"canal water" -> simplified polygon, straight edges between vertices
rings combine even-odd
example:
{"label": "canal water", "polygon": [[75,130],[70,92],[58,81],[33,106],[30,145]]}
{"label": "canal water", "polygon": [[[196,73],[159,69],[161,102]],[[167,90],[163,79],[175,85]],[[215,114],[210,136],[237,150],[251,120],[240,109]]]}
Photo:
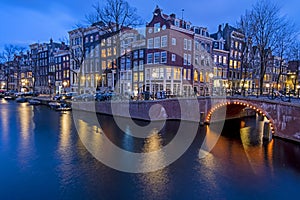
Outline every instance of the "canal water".
{"label": "canal water", "polygon": [[[33,106],[0,100],[0,199],[284,199],[298,196],[300,185],[300,145],[273,138],[272,142],[264,142],[260,133],[259,122],[254,118],[227,121],[222,134],[213,149],[203,158],[199,158],[199,150],[206,135],[211,131],[209,127],[200,127],[192,144],[180,158],[170,165],[160,170],[146,173],[126,173],[108,167],[93,157],[83,144],[78,134],[77,129],[92,131],[98,134],[106,134],[112,142],[122,148],[135,152],[145,152],[154,151],[169,143],[174,138],[180,122],[176,121],[168,121],[163,129],[146,140],[129,138],[116,126],[111,116],[98,116],[102,129],[83,120],[79,123],[80,127],[75,127],[71,112],[62,113],[54,111],[45,106]],[[139,125],[146,125],[146,122],[138,121]],[[105,154],[110,155],[109,148]],[[83,112],[83,116],[89,114]],[[154,163],[145,163],[150,165]]]}

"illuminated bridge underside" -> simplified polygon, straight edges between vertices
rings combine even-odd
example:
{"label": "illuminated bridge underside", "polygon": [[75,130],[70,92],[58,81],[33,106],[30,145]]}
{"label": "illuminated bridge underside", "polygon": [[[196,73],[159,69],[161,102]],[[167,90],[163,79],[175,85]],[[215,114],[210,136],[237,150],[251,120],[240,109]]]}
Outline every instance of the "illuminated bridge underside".
{"label": "illuminated bridge underside", "polygon": [[[257,113],[265,117],[269,120],[271,130],[274,135],[286,138],[300,141],[298,137],[298,133],[300,136],[300,126],[298,125],[300,121],[300,106],[293,104],[285,102],[276,102],[268,100],[239,98],[227,98],[226,102],[222,102],[211,107],[206,116],[206,122],[211,123],[215,121],[224,120],[220,118],[220,113],[226,112],[226,119],[237,118],[252,115]],[[224,119],[224,113],[223,116]]]}

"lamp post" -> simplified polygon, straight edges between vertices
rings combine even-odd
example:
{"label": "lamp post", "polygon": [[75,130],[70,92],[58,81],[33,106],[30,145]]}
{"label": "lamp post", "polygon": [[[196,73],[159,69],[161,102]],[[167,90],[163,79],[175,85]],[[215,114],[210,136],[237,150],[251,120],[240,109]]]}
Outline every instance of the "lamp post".
{"label": "lamp post", "polygon": [[270,84],[268,82],[266,85],[267,91],[269,94],[270,90],[269,92]]}
{"label": "lamp post", "polygon": [[66,87],[68,83],[65,81],[63,83],[64,93],[66,93]]}
{"label": "lamp post", "polygon": [[49,93],[50,99],[51,97],[51,80],[49,78],[48,81]]}

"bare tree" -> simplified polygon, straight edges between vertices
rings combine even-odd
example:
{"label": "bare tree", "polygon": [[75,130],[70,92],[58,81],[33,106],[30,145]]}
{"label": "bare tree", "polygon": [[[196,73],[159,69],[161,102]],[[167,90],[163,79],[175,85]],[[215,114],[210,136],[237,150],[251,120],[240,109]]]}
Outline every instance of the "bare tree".
{"label": "bare tree", "polygon": [[268,0],[262,0],[257,2],[257,3],[253,5],[252,10],[246,12],[245,16],[242,16],[247,23],[247,30],[249,31],[249,35],[252,39],[253,45],[257,46],[259,54],[260,61],[260,65],[259,84],[260,94],[264,93],[263,92],[263,88],[264,78],[266,71],[269,55],[274,49],[276,45],[278,32],[282,27],[282,18],[279,14],[281,9],[274,3]]}
{"label": "bare tree", "polygon": [[[6,90],[8,90],[9,78],[9,77],[12,73],[16,73],[17,75],[17,83],[20,75],[20,71],[19,60],[17,59],[15,59],[15,55],[19,54],[24,52],[25,48],[20,46],[9,44],[10,45],[5,45],[4,48],[3,52],[0,55],[0,62],[1,62],[3,67],[2,68],[4,77],[3,77],[6,82]],[[10,70],[14,69],[14,71],[12,71]]]}
{"label": "bare tree", "polygon": [[[295,71],[296,70],[295,78],[292,83],[293,83],[294,91],[296,91],[296,87],[298,83],[299,85],[299,77],[300,61],[300,41],[298,40],[293,43],[289,49],[289,60],[292,61],[296,62],[297,64]],[[298,89],[298,95],[299,93],[299,87]],[[299,35],[298,36],[299,38]]]}
{"label": "bare tree", "polygon": [[102,7],[99,3],[93,5],[94,10],[95,11],[85,16],[87,20],[90,24],[94,24],[100,22],[104,23],[105,26],[109,27],[109,29],[104,29],[107,31],[114,32],[118,32],[123,27],[135,27],[142,24],[143,23],[141,19],[137,14],[137,12],[136,8],[130,6],[128,2],[124,0],[106,0],[106,5]]}
{"label": "bare tree", "polygon": [[[280,80],[280,78],[284,71],[284,62],[290,59],[291,57],[291,48],[295,42],[297,34],[296,35],[295,25],[291,23],[290,22],[287,18],[282,18],[282,21],[280,22],[281,26],[280,30],[277,31],[276,38],[276,42],[274,47],[274,51],[275,55],[279,58],[279,73],[276,78],[276,84],[277,88],[275,89],[278,89],[278,85]],[[296,79],[294,80],[297,80],[297,76]]]}

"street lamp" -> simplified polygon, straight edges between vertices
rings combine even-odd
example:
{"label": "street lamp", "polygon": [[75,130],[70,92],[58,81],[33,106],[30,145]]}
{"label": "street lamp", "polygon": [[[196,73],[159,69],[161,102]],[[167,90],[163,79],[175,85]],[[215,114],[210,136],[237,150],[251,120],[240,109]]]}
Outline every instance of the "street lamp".
{"label": "street lamp", "polygon": [[268,83],[266,84],[267,92],[269,93],[270,84]]}
{"label": "street lamp", "polygon": [[68,83],[65,81],[63,82],[64,92],[65,93],[66,93],[66,89],[65,89]]}
{"label": "street lamp", "polygon": [[5,82],[2,82],[1,85],[1,89],[4,89],[5,87]]}
{"label": "street lamp", "polygon": [[51,98],[51,80],[49,78],[48,82],[49,90],[49,95]]}

